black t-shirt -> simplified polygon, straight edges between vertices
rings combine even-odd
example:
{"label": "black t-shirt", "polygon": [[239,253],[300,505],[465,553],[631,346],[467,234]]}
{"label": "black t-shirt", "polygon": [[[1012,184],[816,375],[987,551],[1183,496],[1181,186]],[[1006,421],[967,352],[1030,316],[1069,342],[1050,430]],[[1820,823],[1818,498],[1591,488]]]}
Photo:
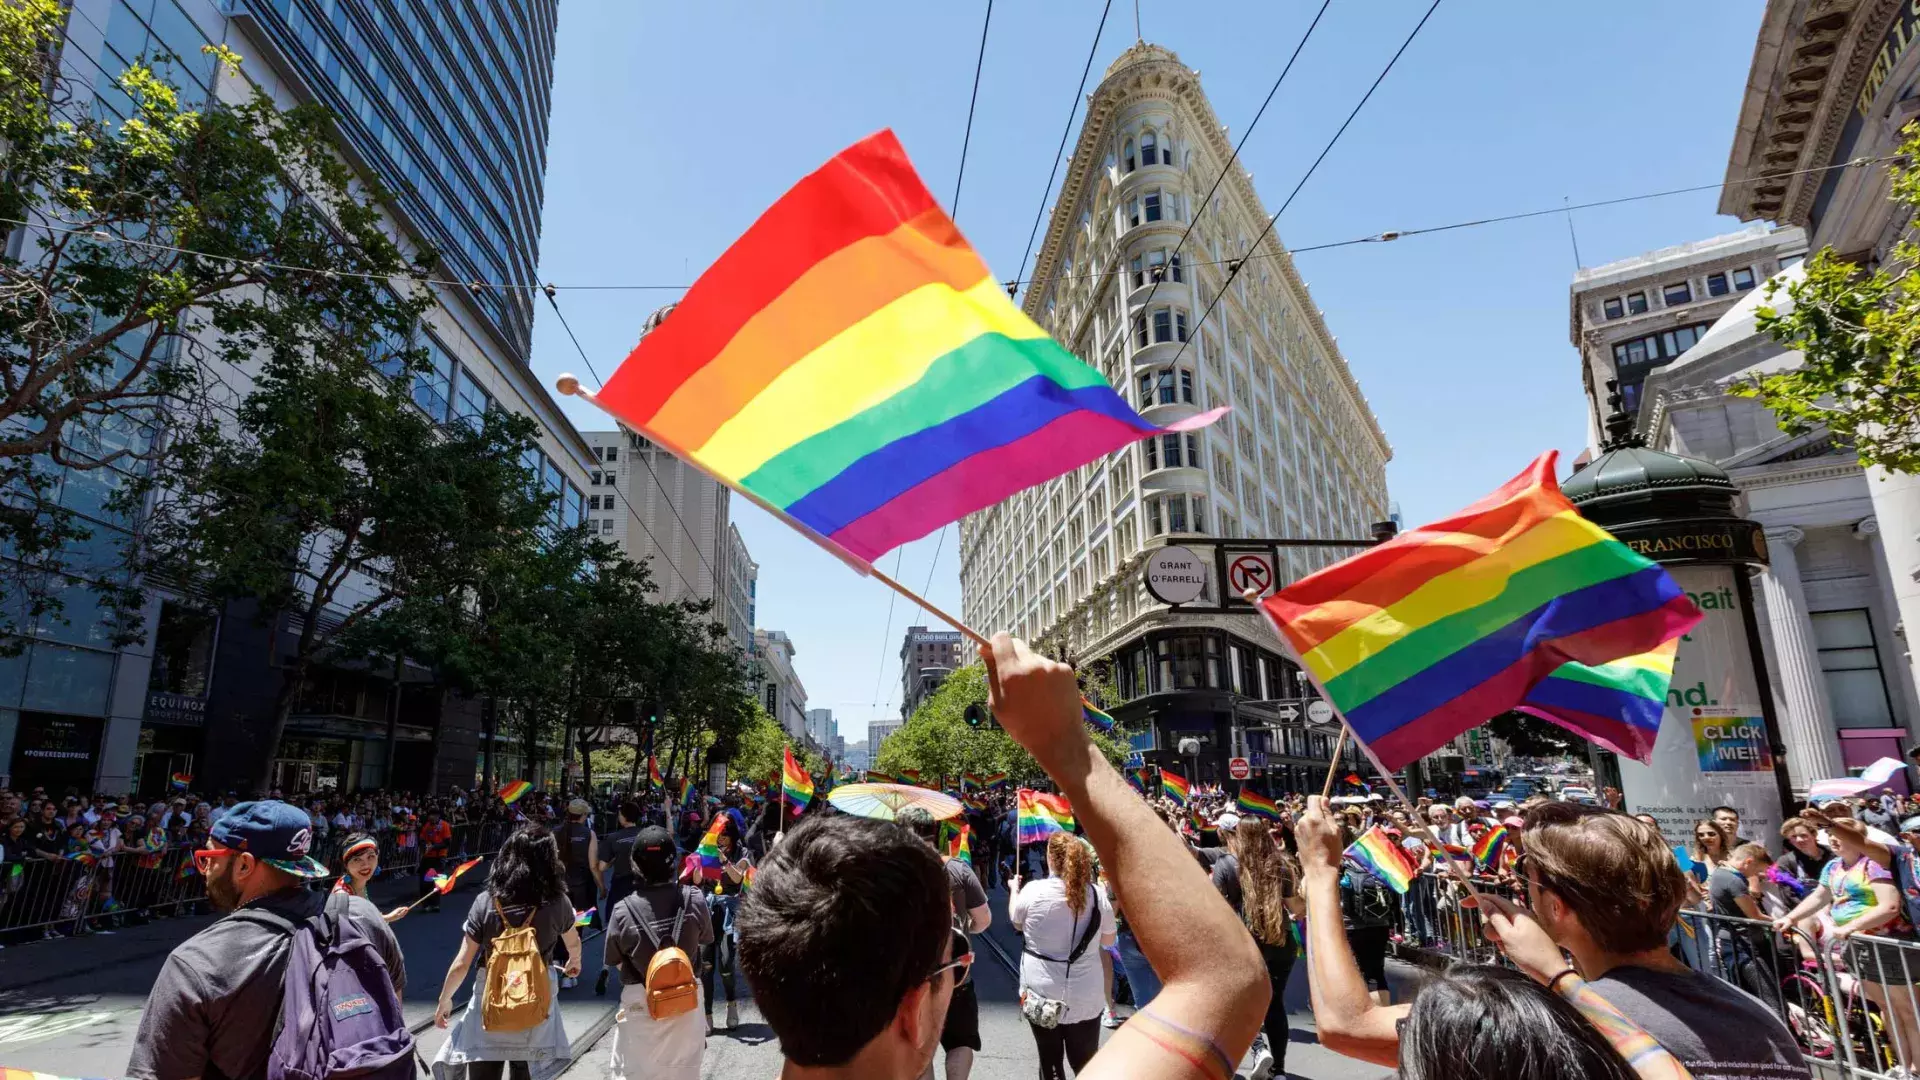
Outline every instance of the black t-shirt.
{"label": "black t-shirt", "polygon": [[602,860],[609,864],[609,874],[616,886],[630,888],[633,871],[631,855],[640,828],[636,826],[619,829],[600,837],[600,853]]}
{"label": "black t-shirt", "polygon": [[1822,870],[1834,857],[1833,853],[1825,847],[1818,847],[1816,855],[1809,856],[1789,845],[1785,853],[1776,860],[1776,864],[1785,872],[1810,886],[1819,884]]}
{"label": "black t-shirt", "polygon": [[1741,989],[1716,978],[1692,972],[1670,972],[1634,967],[1618,967],[1590,983],[1592,990],[1651,1035],[1699,1080],[1808,1080],[1812,1074],[1793,1035],[1771,1009]]}
{"label": "black t-shirt", "polygon": [[1213,862],[1211,875],[1214,886],[1227,901],[1237,914],[1242,911],[1244,899],[1237,858],[1230,854]]}
{"label": "black t-shirt", "polygon": [[[700,947],[714,941],[714,929],[706,901],[698,889],[691,886],[670,885],[641,888],[620,901],[609,915],[606,944],[606,962],[620,969],[623,984],[642,981],[656,949],[656,938],[663,944],[676,944],[697,963]],[[676,919],[681,923],[677,941],[668,941]],[[651,923],[654,933],[648,934],[641,922]],[[684,918],[679,917],[684,905]]]}
{"label": "black t-shirt", "polygon": [[38,854],[56,856],[65,851],[65,828],[56,822],[31,825],[27,835],[29,843]]}

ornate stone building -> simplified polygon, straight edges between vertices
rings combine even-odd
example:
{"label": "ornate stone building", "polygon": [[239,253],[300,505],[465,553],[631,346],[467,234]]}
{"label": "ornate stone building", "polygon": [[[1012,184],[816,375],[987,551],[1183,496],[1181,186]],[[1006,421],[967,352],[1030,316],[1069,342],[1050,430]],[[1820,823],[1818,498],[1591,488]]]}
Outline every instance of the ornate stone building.
{"label": "ornate stone building", "polygon": [[[1198,738],[1206,748],[1190,762],[1203,779],[1218,779],[1230,752],[1242,752],[1268,767],[1269,787],[1300,787],[1330,749],[1325,734],[1295,729],[1241,735],[1244,727],[1272,724],[1258,703],[1303,696],[1268,627],[1252,614],[1187,614],[1155,602],[1142,587],[1140,563],[1156,547],[1253,537],[1364,537],[1388,512],[1384,467],[1392,451],[1277,234],[1261,235],[1268,216],[1246,170],[1235,164],[1208,203],[1202,203],[1231,156],[1232,143],[1191,70],[1166,48],[1139,42],[1116,59],[1093,94],[1023,304],[1058,341],[1099,371],[1148,418],[1164,423],[1227,403],[1234,410],[1207,430],[1147,440],[962,520],[962,608],[972,625],[1007,629],[1077,658],[1111,658],[1125,721],[1151,719],[1147,757],[1172,754],[1183,738]],[[1335,550],[1283,551],[1280,578],[1299,577],[1339,556]]]}

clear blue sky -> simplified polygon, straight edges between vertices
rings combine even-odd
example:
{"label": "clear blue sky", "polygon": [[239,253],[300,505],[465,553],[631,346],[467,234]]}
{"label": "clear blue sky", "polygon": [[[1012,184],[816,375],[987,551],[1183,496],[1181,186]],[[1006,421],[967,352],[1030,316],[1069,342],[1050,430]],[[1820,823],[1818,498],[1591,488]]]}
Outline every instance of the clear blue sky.
{"label": "clear blue sky", "polygon": [[[881,127],[894,127],[937,195],[952,195],[985,1],[638,4],[617,0],[571,0],[561,8],[540,275],[560,285],[689,282],[791,183],[848,144]],[[1621,0],[1601,6],[1528,0],[1447,0],[1276,228],[1289,247],[1716,181],[1722,178],[1762,6],[1754,0]],[[1411,522],[1433,518],[1477,498],[1549,447],[1576,454],[1586,437],[1576,355],[1568,340],[1568,286],[1575,264],[1564,217],[1551,217],[1299,256],[1297,262],[1394,448],[1388,486]],[[957,222],[1000,276],[1014,276],[1101,7],[1099,0],[1002,0],[995,4]],[[864,737],[867,720],[898,713],[898,635],[916,613],[899,603],[883,640],[891,592],[860,578],[739,499],[735,518],[760,568],[758,626],[790,633],[811,707],[832,707],[850,743]],[[1428,0],[1336,0],[1242,153],[1264,201],[1276,208],[1427,6]],[[1196,69],[1217,112],[1237,140],[1319,4],[1140,0],[1142,31]],[[1738,228],[1710,191],[1575,214],[1580,253],[1587,266]],[[559,302],[603,377],[626,355],[646,315],[675,292],[563,291]],[[545,379],[583,365],[544,305],[536,326],[533,367]],[[1092,79],[1135,38],[1131,0],[1114,0]],[[930,600],[959,611],[954,530],[932,569]],[[932,537],[903,549],[901,578],[917,588],[930,577]],[[608,427],[597,412],[569,404],[581,427]]]}

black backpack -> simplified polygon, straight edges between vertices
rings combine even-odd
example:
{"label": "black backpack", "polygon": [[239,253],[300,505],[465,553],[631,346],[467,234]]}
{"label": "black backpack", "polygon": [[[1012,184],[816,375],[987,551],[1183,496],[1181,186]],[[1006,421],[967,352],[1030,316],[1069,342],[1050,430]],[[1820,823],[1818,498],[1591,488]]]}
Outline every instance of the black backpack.
{"label": "black backpack", "polygon": [[1397,904],[1395,896],[1388,887],[1370,875],[1349,870],[1343,878],[1340,891],[1343,920],[1348,928],[1368,928],[1392,926],[1396,923]]}

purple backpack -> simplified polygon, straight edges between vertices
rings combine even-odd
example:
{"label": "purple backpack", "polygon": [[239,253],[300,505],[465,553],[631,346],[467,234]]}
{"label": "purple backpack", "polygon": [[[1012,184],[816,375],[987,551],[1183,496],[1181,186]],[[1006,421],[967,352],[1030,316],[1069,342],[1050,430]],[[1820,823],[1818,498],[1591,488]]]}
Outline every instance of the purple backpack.
{"label": "purple backpack", "polygon": [[291,938],[279,1023],[267,1065],[266,1080],[414,1080],[414,1038],[405,1020],[386,964],[376,947],[346,915],[350,896],[329,894],[323,914],[297,925],[270,912],[254,909],[237,913],[289,931]]}

